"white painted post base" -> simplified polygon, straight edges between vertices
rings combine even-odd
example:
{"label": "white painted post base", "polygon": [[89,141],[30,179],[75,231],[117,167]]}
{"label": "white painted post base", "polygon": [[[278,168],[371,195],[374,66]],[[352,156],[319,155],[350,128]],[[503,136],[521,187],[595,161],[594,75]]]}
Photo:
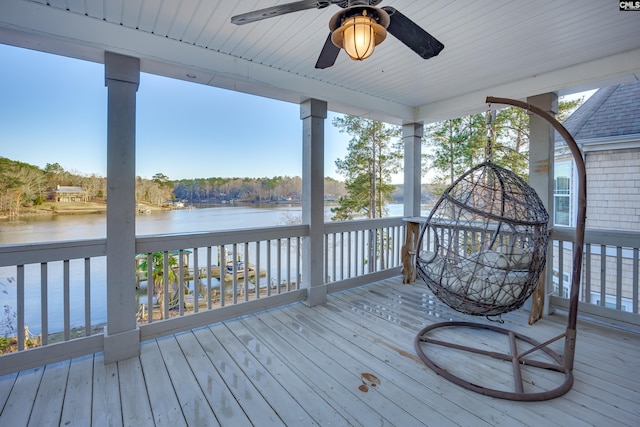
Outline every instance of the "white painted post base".
{"label": "white painted post base", "polygon": [[327,300],[326,297],[328,292],[328,288],[326,284],[321,284],[323,285],[311,286],[307,288],[307,298],[304,302],[307,306],[312,307],[320,304],[324,304]]}
{"label": "white painted post base", "polygon": [[104,349],[104,360],[105,364],[111,363],[130,358],[139,356],[140,352],[140,330],[137,328],[133,330],[123,332],[111,335],[109,335],[106,327],[105,326]]}

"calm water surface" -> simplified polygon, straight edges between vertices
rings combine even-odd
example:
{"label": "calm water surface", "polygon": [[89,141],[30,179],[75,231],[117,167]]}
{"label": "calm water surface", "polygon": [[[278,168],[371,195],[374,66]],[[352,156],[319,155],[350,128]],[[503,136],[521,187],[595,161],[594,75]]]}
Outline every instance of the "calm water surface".
{"label": "calm water surface", "polygon": [[[299,221],[302,207],[295,205],[226,206],[188,210],[158,211],[136,217],[136,232],[138,236],[162,234],[200,232],[272,226],[289,224]],[[84,215],[66,215],[22,219],[18,222],[0,221],[0,245],[101,238],[106,237],[106,216],[97,214]],[[47,316],[50,332],[63,330],[63,262],[50,262],[47,268],[48,285],[47,292],[49,311]],[[41,308],[40,265],[25,265],[25,323],[34,335],[41,331]],[[5,313],[5,317],[0,317],[0,335],[11,334],[10,319],[17,306],[16,285],[17,271],[15,267],[0,267],[0,314]],[[106,321],[106,275],[104,258],[91,259],[91,324],[98,324]],[[70,300],[71,328],[84,326],[84,260],[71,260],[70,265]],[[402,216],[402,205],[389,205],[389,216]],[[325,207],[325,220],[329,220],[331,216],[330,207]],[[16,328],[14,319],[11,327]]]}
{"label": "calm water surface", "polygon": [[[238,207],[228,206],[199,209],[189,209],[165,211],[154,211],[149,214],[136,216],[136,232],[137,236],[177,233],[202,232],[230,229],[283,225],[301,217],[301,206],[265,205],[268,207]],[[88,214],[86,215],[63,215],[48,217],[21,218],[18,223],[10,221],[0,221],[0,244],[7,244],[99,238],[106,238],[106,215]],[[326,208],[326,218],[331,216],[330,208]]]}

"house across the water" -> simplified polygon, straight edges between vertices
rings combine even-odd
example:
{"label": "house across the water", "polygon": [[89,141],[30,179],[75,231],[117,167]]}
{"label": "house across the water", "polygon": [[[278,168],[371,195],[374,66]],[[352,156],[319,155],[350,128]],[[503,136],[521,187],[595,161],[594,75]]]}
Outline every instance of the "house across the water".
{"label": "house across the water", "polygon": [[63,186],[57,185],[56,189],[52,190],[51,199],[56,202],[86,202],[88,198],[87,192],[79,186]]}

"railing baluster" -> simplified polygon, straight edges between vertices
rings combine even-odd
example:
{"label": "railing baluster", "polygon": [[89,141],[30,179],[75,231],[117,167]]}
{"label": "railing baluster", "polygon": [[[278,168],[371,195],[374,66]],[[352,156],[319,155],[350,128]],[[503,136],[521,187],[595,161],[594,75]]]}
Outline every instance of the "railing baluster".
{"label": "railing baluster", "polygon": [[639,248],[633,248],[633,252],[632,283],[632,289],[633,287],[632,296],[633,300],[632,304],[633,306],[633,313],[640,313],[639,306],[639,290],[640,286],[639,273],[640,266],[639,257]]}
{"label": "railing baluster", "polygon": [[[340,251],[340,255],[338,257],[338,262],[340,269],[340,280],[344,280],[344,267],[346,263],[344,257],[344,232],[340,232],[340,243],[338,246],[338,250]],[[338,279],[337,272],[336,274],[336,280]]]}
{"label": "railing baluster", "polygon": [[[147,322],[152,324],[153,320],[153,313],[154,309],[153,296],[155,289],[155,279],[153,278],[154,262],[152,253],[147,253]],[[163,278],[169,275],[165,274],[166,270],[167,263],[163,264]],[[163,297],[167,298],[167,293],[165,293]]]}
{"label": "railing baluster", "polygon": [[244,249],[244,258],[243,267],[244,277],[243,284],[244,302],[248,301],[249,297],[249,286],[248,288],[249,280],[249,243],[244,243],[243,247]]}
{"label": "railing baluster", "polygon": [[616,309],[619,310],[622,308],[622,247],[617,245],[616,250]]}
{"label": "railing baluster", "polygon": [[255,245],[255,274],[256,272],[255,279],[255,298],[258,299],[260,298],[261,289],[260,288],[261,276],[260,269],[261,265],[260,261],[260,248],[261,242],[256,240]]}
{"label": "railing baluster", "polygon": [[41,330],[42,344],[43,346],[48,344],[48,265],[46,262],[41,264],[40,278],[41,282]]}
{"label": "railing baluster", "polygon": [[70,279],[69,260],[63,260],[63,302],[64,324],[64,340],[66,341],[70,340]]}
{"label": "railing baluster", "polygon": [[601,269],[600,282],[600,306],[604,307],[606,300],[606,246],[601,244],[600,249],[600,265]]}
{"label": "railing baluster", "polygon": [[366,274],[365,267],[366,267],[365,260],[367,252],[366,248],[365,239],[365,232],[365,230],[358,231],[358,242],[360,251],[359,268],[360,272],[356,271],[356,275],[361,274],[363,275]]}
{"label": "railing baluster", "polygon": [[271,279],[272,281],[272,277],[271,272],[272,272],[271,263],[271,240],[267,240],[266,242],[267,260],[266,259],[267,267],[267,273],[266,277],[267,287],[267,293],[266,291],[267,296],[271,296],[272,284]]}
{"label": "railing baluster", "polygon": [[84,285],[84,292],[85,296],[84,300],[85,308],[85,336],[90,336],[92,327],[91,326],[91,263],[91,259],[87,257],[84,260],[84,278],[85,276]]}
{"label": "railing baluster", "polygon": [[17,265],[17,319],[18,349],[19,351],[24,350],[25,346],[25,280],[24,265]]}
{"label": "railing baluster", "polygon": [[301,267],[301,238],[298,236],[296,239],[296,289],[300,289]]}
{"label": "railing baluster", "polygon": [[[169,273],[170,269],[169,260],[169,255],[168,251],[164,251],[163,254],[163,296],[163,311],[162,315],[164,319],[168,319],[169,315],[169,306],[171,302],[171,297],[169,287]],[[148,269],[148,286],[154,286],[153,280],[151,274]],[[153,306],[150,306],[150,312],[148,316],[151,318],[153,313]],[[148,264],[148,267],[152,264]]]}
{"label": "railing baluster", "polygon": [[563,280],[564,274],[564,241],[559,241],[558,244],[558,296],[565,298],[564,291],[564,278]]}
{"label": "railing baluster", "polygon": [[591,285],[592,281],[591,274],[591,259],[592,253],[591,248],[591,244],[586,244],[585,259],[585,294],[583,298],[586,302],[591,303]]}
{"label": "railing baluster", "polygon": [[391,227],[386,227],[385,229],[387,238],[385,246],[386,250],[386,265],[383,266],[384,269],[388,268],[392,265],[391,260],[392,262],[391,257],[393,256],[392,247],[392,238],[393,228]]}
{"label": "railing baluster", "polygon": [[194,313],[197,313],[199,309],[199,297],[200,285],[198,257],[198,248],[194,248],[193,251],[193,302],[193,307]]}
{"label": "railing baluster", "polygon": [[347,278],[351,278],[351,267],[354,262],[354,255],[352,250],[353,232],[350,231],[346,233],[347,235],[347,263],[346,261],[347,266],[346,270],[347,270],[346,276]]}
{"label": "railing baluster", "polygon": [[219,290],[220,306],[223,307],[225,306],[225,299],[226,291],[225,287],[226,281],[226,267],[227,263],[226,256],[226,248],[223,244],[219,248],[219,261],[220,275],[219,273],[220,285]]}
{"label": "railing baluster", "polygon": [[323,238],[323,243],[324,241],[323,248],[324,246],[323,253],[323,282],[326,283],[329,281],[329,261],[328,257],[329,247],[329,235],[325,234]]}
{"label": "railing baluster", "polygon": [[332,233],[331,235],[332,247],[332,280],[330,281],[336,281],[337,279],[337,252],[336,237],[336,233]]}
{"label": "railing baluster", "polygon": [[277,281],[276,285],[277,289],[277,294],[281,294],[281,282],[282,278],[281,275],[282,271],[281,266],[281,260],[282,242],[280,238],[278,238],[277,241],[277,252],[276,257],[277,273],[276,271],[277,277]]}
{"label": "railing baluster", "polygon": [[184,264],[184,260],[183,258],[184,254],[184,250],[180,249],[178,252],[179,259],[178,260],[179,278],[178,291],[177,289],[178,295],[179,313],[180,317],[184,315],[184,293],[183,288],[185,285]]}
{"label": "railing baluster", "polygon": [[232,282],[233,300],[233,304],[237,304],[237,296],[238,292],[237,285],[238,285],[237,281],[238,269],[237,270],[238,265],[237,260],[238,256],[237,249],[237,244],[232,244]]}
{"label": "railing baluster", "polygon": [[289,236],[287,239],[287,250],[286,257],[287,279],[287,283],[286,290],[290,292],[291,280],[291,239]]}
{"label": "railing baluster", "polygon": [[207,286],[206,284],[207,292],[207,306],[208,310],[212,310],[212,273],[211,275],[212,268],[212,264],[211,260],[212,256],[212,247],[207,245],[207,257],[206,268]]}

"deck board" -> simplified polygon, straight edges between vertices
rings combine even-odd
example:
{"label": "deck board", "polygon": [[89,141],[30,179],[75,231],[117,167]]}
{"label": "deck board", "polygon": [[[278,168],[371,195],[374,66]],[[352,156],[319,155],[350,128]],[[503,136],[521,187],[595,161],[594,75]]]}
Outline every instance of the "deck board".
{"label": "deck board", "polygon": [[91,416],[93,365],[93,355],[75,358],[71,360],[64,398],[62,414],[60,424],[64,426],[79,427],[87,423],[85,420],[91,420]]}
{"label": "deck board", "polygon": [[60,424],[64,397],[69,371],[70,361],[65,361],[52,364],[46,366],[39,386],[36,398],[31,414],[28,425],[31,426],[56,426]]}
{"label": "deck board", "polygon": [[218,339],[216,333],[224,331],[226,327],[221,323],[210,327],[197,330],[194,333],[204,350],[205,350],[237,402],[241,407],[249,422],[256,423],[262,422],[276,426],[284,424],[278,415],[262,396],[260,392],[252,382],[246,376],[238,364],[242,362],[228,351]]}
{"label": "deck board", "polygon": [[223,379],[217,371],[209,356],[195,336],[192,332],[186,332],[176,336],[178,342],[185,357],[185,361],[189,366],[199,387],[211,408],[216,415],[216,420],[219,424],[242,427],[250,424],[241,407],[234,396],[226,385]]}
{"label": "deck board", "polygon": [[[635,367],[640,350],[640,335],[579,320],[574,370],[575,386],[563,396],[545,402],[516,402],[484,396],[448,382],[426,366],[416,355],[413,339],[424,326],[444,320],[469,320],[484,323],[486,319],[464,316],[439,303],[422,284],[403,285],[399,277],[328,296],[328,303],[312,308],[299,303],[144,342],[139,357],[104,366],[103,353],[99,353],[0,377],[0,425],[92,425],[96,426],[185,425],[306,425],[549,426],[640,426],[640,371]],[[453,364],[459,372],[497,387],[511,388],[510,364],[444,348],[430,348],[429,356]],[[519,310],[505,315],[501,326],[542,341],[564,333],[567,317],[551,315],[529,327],[527,311]],[[452,331],[436,330],[457,343],[476,342],[488,349],[505,352],[506,336],[485,330],[458,328]],[[530,373],[525,366],[523,375],[527,389],[540,390],[558,380],[555,373]],[[564,339],[550,345],[562,354]]]}
{"label": "deck board", "polygon": [[[187,362],[181,347],[178,342],[175,336],[162,338],[158,340],[159,347],[166,364],[169,367],[167,371],[180,405],[184,417],[183,422],[186,421],[187,425],[202,425],[205,419],[209,425],[216,426],[219,424],[215,415],[207,399],[198,384],[196,377],[188,366]],[[154,372],[150,372],[149,375],[154,375]],[[162,400],[157,404],[163,404]],[[183,343],[185,346],[189,344]]]}
{"label": "deck board", "polygon": [[[114,363],[105,365],[103,353],[99,353],[94,356],[93,382],[92,397],[92,415],[90,420],[90,425],[96,426],[119,427],[123,425],[119,381],[118,364]],[[91,393],[91,390],[86,390],[87,393]]]}
{"label": "deck board", "polygon": [[[235,336],[225,324],[210,327],[212,331],[221,344],[236,362],[245,380],[251,383],[259,394],[254,395],[253,399],[264,399],[285,425],[317,425],[315,422],[300,404],[276,379],[271,372],[266,370],[245,347],[252,344],[252,340],[247,339],[245,344]],[[260,423],[259,418],[255,421]]]}
{"label": "deck board", "polygon": [[143,370],[155,426],[176,426],[186,425],[185,419],[166,366],[157,341],[149,341],[142,344],[140,357],[141,365]]}
{"label": "deck board", "polygon": [[14,426],[16,427],[25,426],[28,424],[37,394],[38,388],[43,377],[44,367],[39,367],[20,372],[13,383],[9,396],[0,415],[0,425]]}
{"label": "deck board", "polygon": [[4,407],[11,393],[11,391],[18,375],[18,373],[14,373],[4,376],[0,376],[0,408]]}
{"label": "deck board", "polygon": [[318,400],[322,399],[351,424],[356,425],[358,420],[347,411],[348,408],[362,415],[359,420],[362,425],[379,425],[379,419],[364,402],[347,391],[342,384],[311,362],[306,355],[301,352],[293,345],[274,332],[271,328],[261,321],[255,321],[243,320],[243,323],[253,331],[255,335],[261,337],[261,343],[267,343],[272,353],[280,360],[289,367],[294,374],[313,389]]}
{"label": "deck board", "polygon": [[153,425],[153,418],[149,398],[140,361],[140,358],[131,358],[118,363],[119,382],[121,397],[122,417],[124,427],[132,426]]}
{"label": "deck board", "polygon": [[344,425],[348,422],[326,400],[319,397],[315,386],[305,381],[300,377],[276,355],[269,348],[269,339],[271,335],[256,334],[249,328],[248,324],[259,323],[256,319],[244,319],[240,322],[228,322],[227,327],[236,337],[244,343],[246,350],[250,351],[255,360],[261,365],[263,369],[267,369],[277,380],[291,397],[297,401],[301,406],[318,425]]}

